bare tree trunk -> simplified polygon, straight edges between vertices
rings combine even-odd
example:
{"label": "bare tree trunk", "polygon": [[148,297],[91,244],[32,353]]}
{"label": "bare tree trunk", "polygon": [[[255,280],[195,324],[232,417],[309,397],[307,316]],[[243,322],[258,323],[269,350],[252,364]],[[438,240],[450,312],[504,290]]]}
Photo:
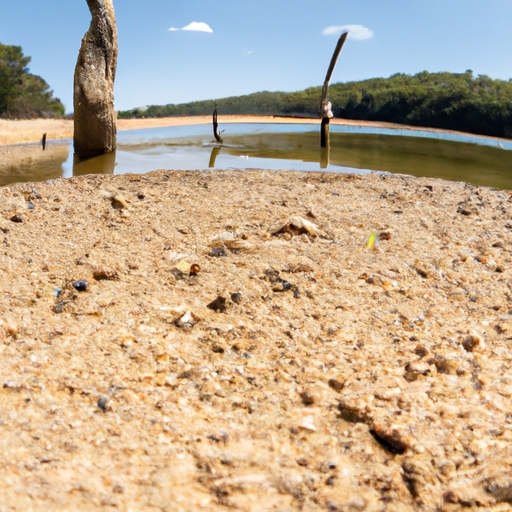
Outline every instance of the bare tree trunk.
{"label": "bare tree trunk", "polygon": [[223,141],[218,130],[217,114],[217,110],[216,107],[213,113],[213,132],[216,140],[221,144],[223,143]]}
{"label": "bare tree trunk", "polygon": [[75,70],[74,83],[74,144],[75,154],[81,159],[95,156],[114,151],[117,145],[117,136],[116,113],[114,107],[114,84],[118,51],[116,21],[112,0],[87,0],[92,19],[89,29],[83,38]]}
{"label": "bare tree trunk", "polygon": [[332,57],[330,63],[325,79],[322,91],[321,112],[322,119],[321,128],[321,147],[324,148],[329,146],[329,130],[330,120],[333,116],[331,109],[332,107],[328,99],[328,93],[329,83],[338,58],[348,35],[348,32],[344,32],[340,37]]}

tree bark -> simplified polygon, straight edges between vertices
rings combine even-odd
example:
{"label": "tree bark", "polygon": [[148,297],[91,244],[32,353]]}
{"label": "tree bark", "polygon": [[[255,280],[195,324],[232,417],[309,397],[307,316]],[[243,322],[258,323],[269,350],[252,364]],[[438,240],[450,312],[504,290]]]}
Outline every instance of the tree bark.
{"label": "tree bark", "polygon": [[116,22],[112,0],[87,0],[92,19],[89,29],[84,36],[81,46],[75,70],[74,83],[74,148],[76,156],[82,159],[96,156],[113,151],[117,148],[117,136],[116,113],[114,107],[114,83],[116,70],[118,49]]}

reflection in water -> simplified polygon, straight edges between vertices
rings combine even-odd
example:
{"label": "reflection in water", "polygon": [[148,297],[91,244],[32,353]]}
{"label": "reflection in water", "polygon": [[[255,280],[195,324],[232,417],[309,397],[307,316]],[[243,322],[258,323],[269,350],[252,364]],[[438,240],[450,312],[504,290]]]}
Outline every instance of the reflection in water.
{"label": "reflection in water", "polygon": [[[159,169],[192,170],[209,168],[224,169],[284,169],[306,171],[357,172],[381,171],[419,176],[431,176],[512,190],[512,142],[503,141],[503,150],[494,140],[465,137],[464,142],[426,138],[418,132],[418,136],[393,136],[382,130],[378,133],[359,130],[330,126],[330,147],[322,151],[318,146],[318,131],[315,125],[280,125],[252,124],[248,125],[226,125],[228,144],[211,146],[210,126],[206,125],[139,130],[120,133],[117,152],[88,160],[73,163],[72,147],[68,144],[50,144],[44,152],[36,145],[0,147],[0,184],[25,181],[41,181],[62,176],[66,177],[98,173],[112,174],[143,173]],[[437,138],[445,134],[434,134]],[[488,144],[481,146],[477,141]]]}
{"label": "reflection in water", "polygon": [[39,144],[27,144],[23,145],[0,146],[0,186],[18,182],[41,181],[59,178],[62,174],[62,167],[68,156],[70,147],[66,144],[48,144],[43,152]]}
{"label": "reflection in water", "polygon": [[214,168],[216,163],[217,156],[219,155],[221,147],[219,146],[215,146],[217,147],[213,147],[212,150],[209,161],[208,167],[210,168]]}
{"label": "reflection in water", "polygon": [[[338,133],[330,131],[330,153],[320,155],[321,168],[328,162],[327,170],[337,172],[341,168],[346,168],[406,174],[417,176],[435,177],[512,190],[512,151],[506,151],[496,146],[487,146],[436,139],[413,137],[402,137],[383,135],[351,133]],[[232,137],[231,141],[245,145],[245,153],[254,158],[293,159],[318,163],[318,141],[316,133],[286,133],[262,134]],[[230,154],[241,155],[240,150],[225,148]]]}
{"label": "reflection in water", "polygon": [[114,174],[114,170],[116,165],[116,150],[99,156],[83,160],[81,160],[75,153],[73,161],[73,176],[80,176],[90,174]]}
{"label": "reflection in water", "polygon": [[330,161],[330,143],[328,140],[327,147],[321,147],[320,152],[320,168],[323,169],[327,169],[329,165]]}

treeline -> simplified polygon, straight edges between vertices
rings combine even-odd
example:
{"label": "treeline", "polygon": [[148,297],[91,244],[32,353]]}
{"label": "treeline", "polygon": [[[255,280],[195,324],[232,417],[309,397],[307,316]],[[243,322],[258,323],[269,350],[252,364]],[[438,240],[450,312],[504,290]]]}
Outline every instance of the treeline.
{"label": "treeline", "polygon": [[[458,74],[446,72],[436,73],[422,72],[415,75],[396,74],[388,78],[378,78],[355,82],[337,83],[330,86],[329,97],[335,117],[358,120],[384,121],[408,125],[448,129],[492,136],[512,138],[512,80],[495,80],[484,75],[474,76],[471,70]],[[319,116],[321,87],[313,87],[303,91],[290,93],[265,91],[243,96],[226,98],[215,101],[219,114],[243,114],[309,116]],[[173,105],[153,106],[119,112],[120,118],[207,115],[213,112],[214,102],[210,100]]]}
{"label": "treeline", "polygon": [[0,44],[0,117],[5,118],[30,119],[31,118],[64,116],[65,108],[58,98],[54,98],[48,84],[41,77],[31,74],[28,68],[31,58],[24,55],[21,47]]}

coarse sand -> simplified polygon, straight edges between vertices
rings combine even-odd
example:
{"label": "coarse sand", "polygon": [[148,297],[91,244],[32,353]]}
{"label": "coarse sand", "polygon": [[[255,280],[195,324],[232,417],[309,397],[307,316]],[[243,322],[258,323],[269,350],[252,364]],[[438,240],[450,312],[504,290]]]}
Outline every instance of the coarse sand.
{"label": "coarse sand", "polygon": [[87,176],[0,187],[0,511],[26,510],[227,511],[310,511],[509,510],[512,499],[512,342],[512,224],[511,193],[440,180],[394,175],[344,175],[261,170],[185,172],[163,170],[143,175]]}

